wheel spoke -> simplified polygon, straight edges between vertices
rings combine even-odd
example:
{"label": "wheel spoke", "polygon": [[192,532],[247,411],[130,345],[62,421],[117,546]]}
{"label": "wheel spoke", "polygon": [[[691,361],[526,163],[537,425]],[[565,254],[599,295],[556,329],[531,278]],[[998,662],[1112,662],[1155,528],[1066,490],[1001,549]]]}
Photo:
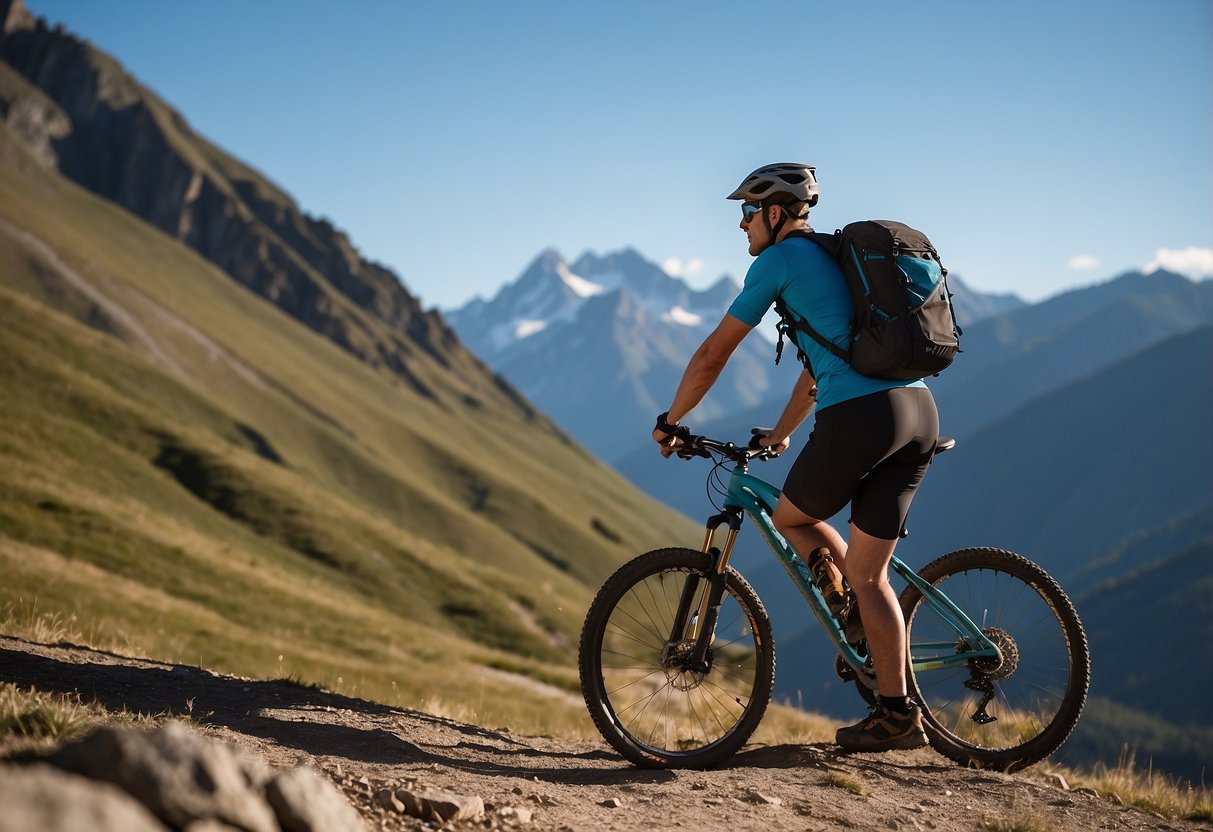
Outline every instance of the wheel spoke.
{"label": "wheel spoke", "polygon": [[[596,621],[600,637],[589,641],[583,633],[582,681],[588,702],[599,701],[604,708],[590,707],[597,725],[615,748],[636,761],[651,763],[653,753],[683,765],[709,765],[722,759],[750,735],[767,704],[773,672],[769,626],[753,591],[730,569],[704,667],[692,671],[691,659],[695,646],[688,631],[671,632],[688,582],[698,580],[691,599],[688,618],[698,612],[710,582],[705,574],[689,567],[689,563],[705,563],[704,555],[683,550],[666,550],[659,554],[671,565],[644,571],[641,563],[618,589],[613,602],[597,615],[593,607],[586,624]],[[586,644],[595,645],[593,655],[585,655]],[[599,599],[609,594],[605,585]],[[755,620],[761,620],[761,635]]]}
{"label": "wheel spoke", "polygon": [[[1089,678],[1089,655],[1077,616],[1068,598],[1040,568],[1011,552],[975,549],[952,553],[925,567],[920,574],[951,598],[999,649],[1001,661],[978,657],[969,660],[967,669],[912,672],[913,686],[926,708],[925,717],[936,727],[931,743],[958,762],[1017,768],[1045,758],[1065,739],[1080,715]],[[912,586],[903,595],[903,608],[914,643],[947,643],[957,637]],[[983,724],[971,719],[984,700],[985,712],[995,719]]]}

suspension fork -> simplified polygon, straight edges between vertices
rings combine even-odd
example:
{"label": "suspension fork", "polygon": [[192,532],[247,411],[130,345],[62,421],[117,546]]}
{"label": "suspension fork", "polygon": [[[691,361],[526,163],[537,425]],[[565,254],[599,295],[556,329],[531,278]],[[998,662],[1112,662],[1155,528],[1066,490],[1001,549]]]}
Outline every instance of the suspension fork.
{"label": "suspension fork", "polygon": [[[742,521],[741,508],[726,506],[722,512],[709,518],[705,526],[705,534],[702,551],[711,558],[711,568],[707,578],[707,590],[700,593],[701,577],[690,575],[684,585],[669,642],[674,643],[693,639],[695,644],[687,663],[690,669],[706,673],[710,668],[705,657],[714,639],[714,632],[726,585],[726,570]],[[726,528],[723,549],[713,545],[722,525]],[[700,604],[689,620],[697,595]]]}

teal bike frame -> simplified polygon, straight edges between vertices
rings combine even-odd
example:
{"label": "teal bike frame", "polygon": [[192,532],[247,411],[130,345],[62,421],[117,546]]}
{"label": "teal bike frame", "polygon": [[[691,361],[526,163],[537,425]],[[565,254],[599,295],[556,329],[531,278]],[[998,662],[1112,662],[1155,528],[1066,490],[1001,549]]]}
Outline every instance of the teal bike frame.
{"label": "teal bike frame", "polygon": [[[831,613],[806,564],[774,527],[770,516],[782,492],[770,484],[748,473],[746,464],[738,462],[733,469],[728,483],[723,511],[708,521],[703,550],[714,558],[717,583],[723,591],[723,577],[741,522],[741,511],[749,516],[788,573],[844,660],[861,677],[871,675],[864,667],[867,658],[846,641],[844,630]],[[910,666],[914,673],[967,667],[972,659],[983,657],[999,658],[998,648],[965,613],[941,591],[921,578],[901,560],[893,556],[890,565],[894,572],[921,592],[927,605],[957,636],[957,641],[910,644]],[[720,603],[719,593],[706,593],[697,618],[709,632],[715,623],[714,611],[709,608]],[[723,550],[712,545],[721,525],[728,528]],[[704,634],[698,627],[693,634],[697,639]],[[705,647],[707,639],[699,639]]]}

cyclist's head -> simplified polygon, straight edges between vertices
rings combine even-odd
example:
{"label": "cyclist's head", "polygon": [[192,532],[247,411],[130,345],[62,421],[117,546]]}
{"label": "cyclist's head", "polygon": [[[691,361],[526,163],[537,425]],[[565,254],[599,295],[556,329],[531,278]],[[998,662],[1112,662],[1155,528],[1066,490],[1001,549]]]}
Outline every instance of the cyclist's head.
{"label": "cyclist's head", "polygon": [[[789,220],[802,221],[807,219],[809,209],[816,205],[819,195],[814,166],[801,163],[776,163],[762,166],[749,174],[727,199],[742,200],[743,225],[751,241],[751,254],[756,254],[777,240],[781,230]],[[767,233],[761,241],[757,241],[746,226],[756,214],[761,214],[763,226]],[[767,209],[771,206],[781,206],[777,222],[772,226]]]}
{"label": "cyclist's head", "polygon": [[776,163],[763,166],[750,173],[727,199],[775,204],[807,203],[809,209],[817,204],[819,193],[815,173],[815,167],[801,163]]}

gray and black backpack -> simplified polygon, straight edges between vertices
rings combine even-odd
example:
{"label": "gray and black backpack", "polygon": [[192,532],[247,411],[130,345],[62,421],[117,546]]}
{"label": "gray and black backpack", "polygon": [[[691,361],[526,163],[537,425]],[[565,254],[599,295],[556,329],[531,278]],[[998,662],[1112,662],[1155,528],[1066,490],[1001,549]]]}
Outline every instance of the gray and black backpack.
{"label": "gray and black backpack", "polygon": [[[890,380],[918,380],[945,370],[960,350],[958,327],[946,283],[946,272],[932,243],[924,234],[901,223],[882,219],[850,223],[833,234],[794,231],[822,247],[838,262],[847,281],[856,310],[846,348],[834,344],[788,310],[781,298],[774,307],[780,316],[776,363],[780,360],[784,336],[795,330],[802,331],[863,375]],[[807,355],[796,345],[801,362],[812,372]]]}

